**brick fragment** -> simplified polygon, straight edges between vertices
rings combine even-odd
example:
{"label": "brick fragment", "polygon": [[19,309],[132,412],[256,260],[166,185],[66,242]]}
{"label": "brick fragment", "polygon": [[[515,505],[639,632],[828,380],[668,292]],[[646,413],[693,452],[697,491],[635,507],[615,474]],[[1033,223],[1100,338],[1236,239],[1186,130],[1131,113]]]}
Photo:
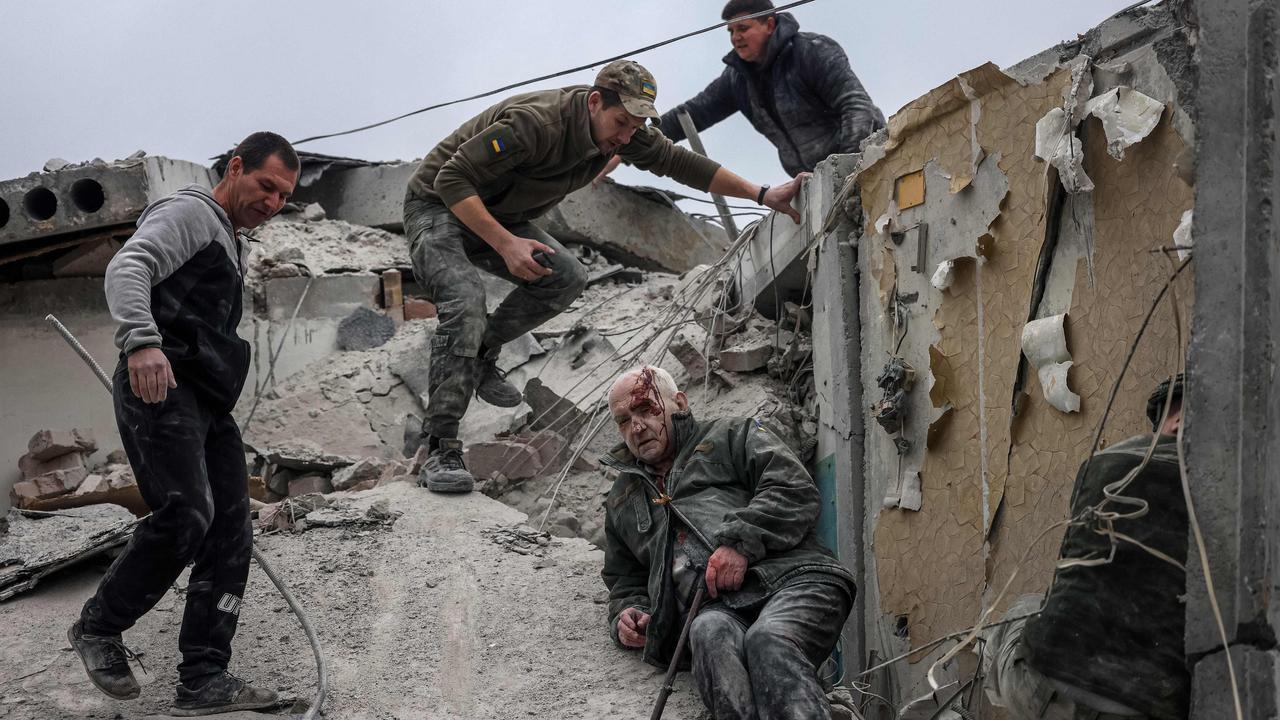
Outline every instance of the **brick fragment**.
{"label": "brick fragment", "polygon": [[33,435],[28,444],[28,454],[36,460],[47,461],[68,453],[81,451],[82,449],[75,436],[71,430],[60,430],[47,429],[39,431]]}
{"label": "brick fragment", "polygon": [[424,299],[418,298],[404,298],[403,305],[404,319],[407,321],[434,318],[438,315],[434,304]]}
{"label": "brick fragment", "polygon": [[28,452],[19,458],[18,465],[22,475],[22,479],[27,480],[59,470],[69,470],[84,467],[83,454],[76,452],[72,452],[44,461],[38,460]]}

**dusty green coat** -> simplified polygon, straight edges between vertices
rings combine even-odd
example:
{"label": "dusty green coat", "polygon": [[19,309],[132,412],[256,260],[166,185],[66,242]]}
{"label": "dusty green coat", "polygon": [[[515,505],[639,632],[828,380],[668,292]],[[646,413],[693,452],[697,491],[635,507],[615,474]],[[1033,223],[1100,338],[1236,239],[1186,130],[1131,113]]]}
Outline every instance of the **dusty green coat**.
{"label": "dusty green coat", "polygon": [[855,592],[853,577],[819,541],[814,531],[820,508],[820,492],[802,464],[779,438],[755,419],[734,418],[698,423],[689,412],[674,413],[676,458],[666,481],[671,503],[657,505],[656,477],[621,444],[603,459],[604,464],[621,471],[606,500],[606,555],[602,576],[610,591],[610,623],[616,641],[618,615],[631,606],[651,614],[643,659],[660,667],[669,662],[682,623],[671,579],[671,515],[687,525],[709,552],[722,545],[731,547],[748,558],[748,574],[741,591],[720,594],[723,602],[734,609],[754,604],[804,574],[806,581],[833,582]]}

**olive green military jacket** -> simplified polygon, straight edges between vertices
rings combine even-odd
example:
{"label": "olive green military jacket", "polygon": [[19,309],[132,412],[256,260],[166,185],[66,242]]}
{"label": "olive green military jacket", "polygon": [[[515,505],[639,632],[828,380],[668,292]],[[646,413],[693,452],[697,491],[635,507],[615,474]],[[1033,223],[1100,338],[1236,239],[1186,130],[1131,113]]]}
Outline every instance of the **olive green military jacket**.
{"label": "olive green military jacket", "polygon": [[606,500],[606,555],[602,576],[609,589],[610,624],[616,642],[618,616],[632,606],[650,614],[644,660],[665,667],[673,653],[682,622],[671,576],[673,524],[688,529],[691,536],[685,547],[697,546],[708,557],[719,545],[729,546],[748,558],[747,577],[741,590],[719,594],[722,602],[733,609],[753,606],[792,581],[823,582],[841,585],[853,596],[854,578],[821,543],[814,532],[822,501],[815,482],[787,446],[756,419],[732,418],[699,423],[687,411],[673,414],[676,458],[665,482],[671,501],[660,504],[655,475],[621,444],[601,460],[605,465],[621,471]]}
{"label": "olive green military jacket", "polygon": [[[515,95],[474,116],[429,152],[408,183],[410,192],[420,198],[439,201],[448,208],[471,196],[479,196],[495,219],[504,223],[524,222],[543,215],[572,192],[589,184],[612,156],[601,153],[592,139],[587,101],[591,87],[577,86]],[[656,128],[646,125],[635,132],[630,142],[616,152],[629,163],[703,191],[707,190],[720,164],[671,142]]]}

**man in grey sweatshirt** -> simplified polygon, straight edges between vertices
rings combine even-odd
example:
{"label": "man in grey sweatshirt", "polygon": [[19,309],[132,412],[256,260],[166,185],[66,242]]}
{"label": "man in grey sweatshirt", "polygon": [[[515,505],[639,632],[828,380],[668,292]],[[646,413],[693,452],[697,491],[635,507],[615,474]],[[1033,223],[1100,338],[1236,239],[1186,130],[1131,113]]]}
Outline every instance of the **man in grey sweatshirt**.
{"label": "man in grey sweatshirt", "polygon": [[179,642],[182,657],[173,715],[190,716],[266,707],[277,703],[276,692],[251,686],[227,672],[243,591],[246,584],[252,540],[244,449],[232,412],[248,374],[249,345],[237,335],[248,249],[239,231],[256,227],[280,210],[297,183],[299,160],[291,145],[277,134],[261,132],[250,135],[235,150],[222,179],[212,191],[193,184],[151,204],[137,221],[137,229],[109,264],[104,282],[108,304],[119,326],[114,339],[121,352],[112,383],[118,429],[142,494],[152,511],[139,525],[125,551],[115,561],[67,634],[94,685],[115,699],[133,699],[140,694],[121,635],[156,604],[187,565],[193,562]]}

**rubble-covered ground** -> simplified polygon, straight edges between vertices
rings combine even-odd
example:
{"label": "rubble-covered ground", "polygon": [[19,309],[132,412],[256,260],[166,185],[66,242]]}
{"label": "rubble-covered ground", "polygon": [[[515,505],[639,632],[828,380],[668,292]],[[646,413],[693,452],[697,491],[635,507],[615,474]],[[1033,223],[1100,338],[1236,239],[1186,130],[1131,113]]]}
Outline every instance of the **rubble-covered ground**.
{"label": "rubble-covered ground", "polygon": [[[479,494],[457,497],[436,495],[401,481],[336,498],[361,510],[379,502],[403,514],[389,527],[319,527],[300,534],[278,533],[258,537],[259,548],[308,611],[330,663],[329,717],[348,719],[400,718],[472,720],[476,718],[647,718],[662,675],[639,661],[637,653],[617,649],[607,634],[603,587],[599,575],[603,553],[580,540],[555,540],[529,554],[512,551],[489,536],[525,522],[523,514]],[[91,687],[64,634],[100,578],[99,568],[91,567],[47,579],[37,591],[0,605],[0,624],[9,629],[0,640],[0,716],[17,719],[136,718],[166,711],[172,701],[185,576],[125,638],[147,666],[141,699],[115,702]],[[241,611],[232,670],[285,694],[310,699],[316,673],[305,636],[266,577],[255,566]],[[684,674],[666,712],[672,718],[699,718],[701,704]]]}
{"label": "rubble-covered ground", "polygon": [[[603,557],[603,497],[614,478],[597,460],[619,441],[602,403],[613,378],[641,361],[668,368],[686,392],[696,417],[756,416],[768,423],[804,457],[812,453],[814,399],[805,311],[794,307],[780,325],[731,305],[725,265],[701,266],[680,276],[623,268],[589,248],[571,245],[594,279],[582,296],[557,318],[505,347],[499,364],[526,394],[522,406],[503,410],[474,399],[460,430],[479,491],[464,497],[437,496],[415,486],[420,460],[402,455],[403,440],[425,409],[434,318],[404,321],[398,315],[389,340],[368,349],[335,352],[266,387],[256,404],[249,387],[236,413],[247,445],[259,546],[311,616],[331,664],[330,718],[647,718],[661,675],[612,643],[606,631],[605,588],[599,576]],[[139,717],[164,711],[171,699],[184,580],[125,638],[149,668],[142,699],[118,704],[92,689],[63,634],[101,575],[101,560],[43,579],[38,588],[0,605],[5,626],[25,629],[0,638],[0,715],[22,718]],[[312,210],[262,227],[254,250],[250,284],[300,274],[375,273],[409,264],[400,236],[323,218]],[[266,578],[255,570],[246,596],[232,669],[291,695],[309,699],[315,675],[305,637]],[[31,473],[65,465],[106,493],[127,466],[82,469],[73,432],[61,460],[31,462]],[[666,717],[700,718],[701,706],[683,674]],[[33,483],[55,507],[76,495],[71,486]],[[504,293],[503,281],[493,280],[491,309]]]}

